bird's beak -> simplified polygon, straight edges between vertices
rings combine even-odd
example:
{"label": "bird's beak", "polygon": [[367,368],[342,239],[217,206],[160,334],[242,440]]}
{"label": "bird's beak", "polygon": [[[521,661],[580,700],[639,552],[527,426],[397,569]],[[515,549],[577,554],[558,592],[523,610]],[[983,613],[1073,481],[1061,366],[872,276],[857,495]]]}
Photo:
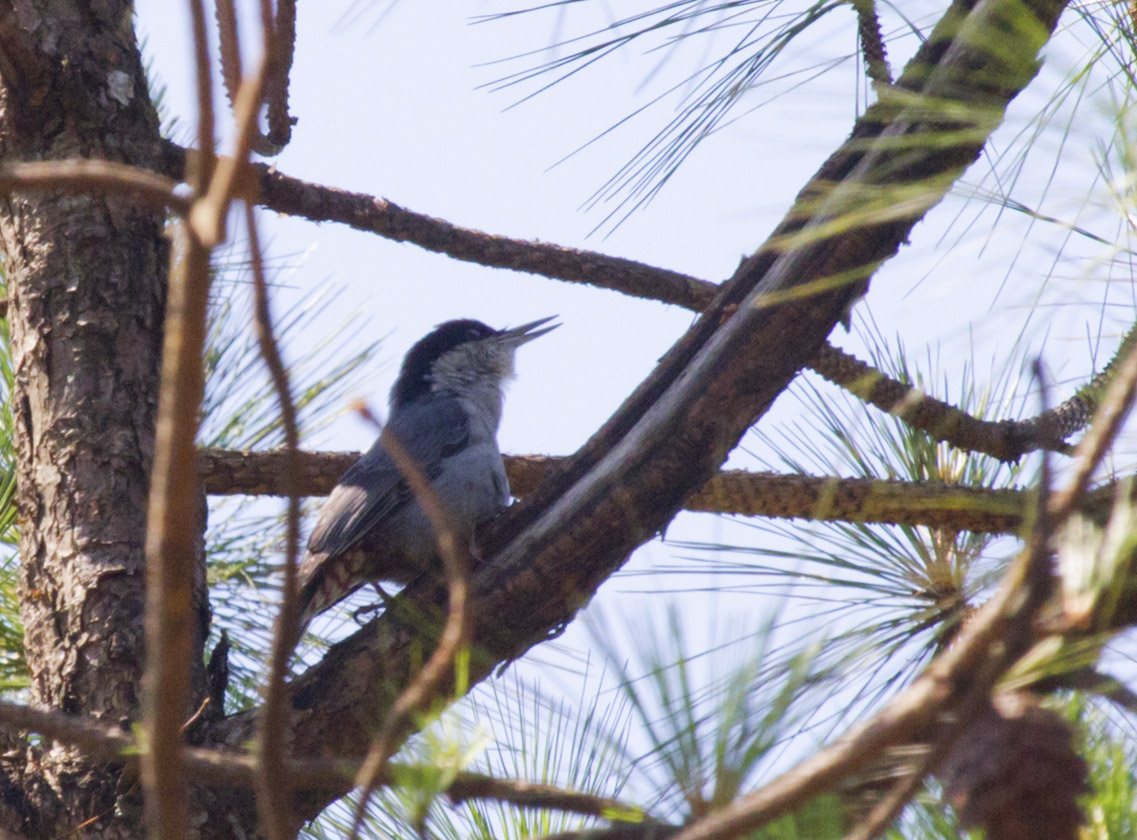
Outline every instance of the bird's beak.
{"label": "bird's beak", "polygon": [[503,330],[499,334],[500,338],[517,347],[549,332],[561,325],[555,324],[538,329],[559,316],[550,316],[520,326]]}

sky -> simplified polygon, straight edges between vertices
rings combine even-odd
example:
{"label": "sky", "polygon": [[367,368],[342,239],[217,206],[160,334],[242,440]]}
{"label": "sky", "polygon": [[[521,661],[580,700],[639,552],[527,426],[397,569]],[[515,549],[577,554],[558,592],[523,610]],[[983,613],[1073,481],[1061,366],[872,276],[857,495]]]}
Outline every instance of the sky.
{"label": "sky", "polygon": [[[540,90],[552,77],[502,87],[499,80],[569,52],[555,42],[605,25],[645,3],[583,3],[503,20],[478,20],[521,4],[357,3],[300,3],[290,105],[297,122],[291,143],[273,163],[286,175],[384,197],[402,206],[482,231],[603,251],[720,282],[765,239],[809,177],[846,136],[867,95],[856,57],[851,12],[840,7],[778,60],[723,126],[700,145],[652,202],[615,227],[603,224],[610,205],[587,211],[581,206],[674,115],[688,76],[741,37],[737,25],[670,45],[661,39],[614,54],[558,85]],[[1117,222],[1118,188],[1097,176],[1097,160],[1110,158],[1113,119],[1098,76],[1074,81],[1048,127],[1033,127],[1029,119],[1075,67],[1088,37],[1074,26],[1050,49],[1036,88],[1021,96],[1002,130],[956,193],[915,229],[910,246],[878,276],[856,316],[889,340],[903,340],[911,358],[936,360],[936,394],[950,400],[968,364],[985,376],[1023,348],[1042,355],[1063,397],[1115,344],[1134,306],[1128,264],[1117,255],[1129,235]],[[329,284],[346,290],[316,327],[331,335],[354,312],[366,317],[366,333],[384,342],[359,396],[381,410],[405,349],[439,322],[473,316],[499,328],[557,314],[564,326],[521,350],[499,437],[504,452],[570,454],[607,418],[691,322],[690,312],[588,287],[466,264],[332,224],[318,225],[261,211],[261,232],[277,274],[274,307],[312,299]],[[188,143],[193,135],[192,64],[185,3],[137,0],[137,17],[154,75],[167,87],[169,112],[180,115],[177,139]],[[735,625],[755,628],[774,601],[711,592],[682,596],[709,641]],[[629,616],[662,603],[654,591],[710,588],[711,579],[673,578],[661,573],[612,579],[598,599],[610,614]],[[726,519],[686,514],[668,532],[674,540],[755,541],[755,531]],[[349,415],[307,443],[311,448],[358,450],[369,446],[374,430]],[[964,199],[1012,187],[1019,200],[1041,208],[1062,224],[1044,223],[1009,208]],[[637,553],[629,569],[656,571],[690,553],[655,541]],[[894,70],[918,43],[901,19],[884,18]],[[763,425],[793,425],[801,403],[783,396]],[[771,453],[750,435],[730,464],[750,467]],[[910,21],[927,26],[941,6],[920,0],[903,6]],[[836,332],[831,340],[864,353],[860,337]],[[576,630],[560,642],[563,649],[588,646]],[[1040,136],[1032,156],[1021,157],[1022,138]],[[1071,233],[1076,224],[1093,230],[1105,243]]]}

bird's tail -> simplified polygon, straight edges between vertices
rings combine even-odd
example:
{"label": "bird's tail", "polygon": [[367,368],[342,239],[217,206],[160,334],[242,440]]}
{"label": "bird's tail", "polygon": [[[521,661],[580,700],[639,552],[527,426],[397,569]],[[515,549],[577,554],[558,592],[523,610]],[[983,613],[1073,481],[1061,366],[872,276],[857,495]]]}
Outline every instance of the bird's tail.
{"label": "bird's tail", "polygon": [[359,575],[350,555],[330,558],[326,555],[308,553],[300,565],[295,631],[290,640],[290,648],[296,648],[312,620],[321,613],[329,609],[354,592],[366,581]]}

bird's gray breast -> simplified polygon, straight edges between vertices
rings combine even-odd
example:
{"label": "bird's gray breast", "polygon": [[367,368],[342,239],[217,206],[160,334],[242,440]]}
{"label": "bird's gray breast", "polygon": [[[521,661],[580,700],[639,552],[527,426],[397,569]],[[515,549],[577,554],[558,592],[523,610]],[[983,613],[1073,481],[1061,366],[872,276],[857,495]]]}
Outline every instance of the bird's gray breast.
{"label": "bird's gray breast", "polygon": [[[431,483],[432,491],[446,513],[449,524],[456,531],[455,536],[462,544],[469,544],[477,526],[497,515],[509,502],[510,492],[502,458],[492,429],[477,416],[469,416],[465,445],[443,456]],[[437,553],[437,537],[434,524],[416,500],[397,511],[390,524],[392,537],[399,543],[403,552],[413,560],[427,559]]]}
{"label": "bird's gray breast", "polygon": [[383,436],[344,476],[322,508],[308,545],[309,553],[333,556],[346,551],[366,535],[416,557],[434,553],[436,542],[434,528],[388,450],[384,439],[395,441],[432,486],[432,494],[448,512],[453,526],[464,538],[508,502],[508,486],[495,438],[496,425],[477,404],[469,404],[454,396],[435,395],[394,412]]}

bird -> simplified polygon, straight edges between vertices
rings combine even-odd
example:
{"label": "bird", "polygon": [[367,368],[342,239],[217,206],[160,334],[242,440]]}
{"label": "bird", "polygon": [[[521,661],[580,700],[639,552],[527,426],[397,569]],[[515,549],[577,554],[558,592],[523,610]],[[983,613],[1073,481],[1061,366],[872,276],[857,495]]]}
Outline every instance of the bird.
{"label": "bird", "polygon": [[390,395],[388,422],[378,440],[344,475],[321,508],[297,574],[297,619],[294,643],[300,639],[311,620],[369,582],[388,581],[404,585],[439,564],[437,533],[384,439],[389,435],[429,481],[433,499],[441,506],[453,536],[472,548],[475,529],[502,511],[511,501],[510,487],[496,437],[501,419],[505,384],[515,376],[514,360],[516,349],[561,325],[546,325],[557,316],[552,316],[498,331],[475,319],[460,319],[444,322],[413,345],[405,356]]}

